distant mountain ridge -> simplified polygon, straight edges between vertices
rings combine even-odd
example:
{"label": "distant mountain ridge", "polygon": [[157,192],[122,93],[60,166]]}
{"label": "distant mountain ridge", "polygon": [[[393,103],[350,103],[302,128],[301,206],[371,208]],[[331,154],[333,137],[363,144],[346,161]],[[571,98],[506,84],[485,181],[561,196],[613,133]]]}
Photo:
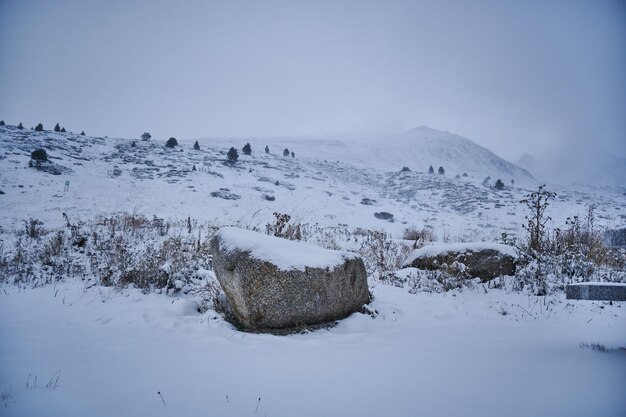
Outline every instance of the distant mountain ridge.
{"label": "distant mountain ridge", "polygon": [[[508,185],[512,179],[519,184],[533,185],[537,182],[527,170],[501,158],[491,151],[467,138],[447,132],[437,130],[424,126],[420,126],[403,133],[391,135],[365,138],[362,142],[354,138],[351,142],[352,146],[356,145],[366,147],[369,152],[370,156],[375,156],[376,160],[370,163],[381,169],[391,171],[402,168],[404,166],[419,172],[426,172],[431,165],[437,171],[440,166],[444,168],[446,175],[453,176],[466,174],[481,181],[489,176],[494,183],[499,178]],[[364,151],[353,151],[359,153]]]}

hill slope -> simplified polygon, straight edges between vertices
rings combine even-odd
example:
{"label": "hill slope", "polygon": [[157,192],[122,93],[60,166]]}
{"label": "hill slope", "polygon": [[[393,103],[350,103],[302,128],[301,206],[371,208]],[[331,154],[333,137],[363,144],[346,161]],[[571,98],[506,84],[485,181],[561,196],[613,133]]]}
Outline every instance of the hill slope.
{"label": "hill slope", "polygon": [[[272,212],[286,212],[301,222],[323,226],[343,226],[385,229],[397,236],[409,225],[430,227],[440,239],[497,239],[503,231],[518,233],[525,211],[518,201],[536,186],[526,172],[498,158],[487,150],[459,137],[421,128],[384,142],[364,141],[260,139],[200,139],[201,150],[192,149],[193,140],[179,140],[180,146],[173,149],[165,148],[161,142],[121,139],[82,136],[72,133],[36,132],[3,125],[0,130],[0,196],[0,226],[7,229],[21,228],[23,219],[37,218],[48,224],[63,224],[62,211],[72,218],[92,219],[96,215],[122,211],[138,211],[147,215],[178,219],[192,218],[219,224],[251,223],[262,226],[273,219]],[[583,213],[587,204],[596,203],[602,222],[612,225],[626,222],[622,209],[626,204],[623,190],[560,188],[551,215],[559,225],[568,216]],[[60,176],[28,167],[31,151],[40,147],[45,148],[54,164],[64,170]],[[252,144],[252,156],[241,155],[237,164],[224,163],[229,146],[240,148],[247,142]],[[497,176],[508,172],[516,177],[516,184],[499,191],[491,187]],[[428,175],[426,161],[434,166],[446,164],[446,175]],[[378,219],[375,214],[382,212],[394,214],[393,222]],[[286,146],[297,154],[295,158],[281,156]],[[467,177],[453,178],[456,170],[469,173]],[[490,184],[482,184],[484,177],[492,173]],[[401,166],[409,166],[413,171],[401,172]],[[70,182],[68,191],[64,191],[65,180]],[[267,144],[271,153],[262,152]],[[532,184],[526,188],[524,178]],[[407,152],[407,142],[413,145]]]}

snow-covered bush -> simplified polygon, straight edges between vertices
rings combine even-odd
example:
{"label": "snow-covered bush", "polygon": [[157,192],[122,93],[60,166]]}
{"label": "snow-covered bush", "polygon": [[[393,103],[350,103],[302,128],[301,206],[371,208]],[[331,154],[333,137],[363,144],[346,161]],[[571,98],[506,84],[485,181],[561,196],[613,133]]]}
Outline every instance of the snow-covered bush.
{"label": "snow-covered bush", "polygon": [[435,238],[434,232],[430,228],[424,227],[420,229],[415,226],[405,228],[403,235],[403,239],[408,240],[414,241],[413,245],[413,249],[421,248],[425,243],[434,242]]}
{"label": "snow-covered bush", "polygon": [[106,217],[88,223],[70,224],[59,230],[44,230],[40,221],[32,219],[25,223],[25,230],[15,237],[13,247],[5,249],[1,257],[6,260],[0,263],[0,282],[40,285],[68,278],[75,278],[106,286],[124,286],[131,285],[148,290],[177,291],[192,281],[201,279],[203,272],[210,269],[210,257],[208,253],[208,244],[216,229],[209,225],[200,226],[193,222],[184,221],[171,223],[155,217],[151,220],[142,215],[123,213]]}
{"label": "snow-covered bush", "polygon": [[626,252],[605,247],[601,230],[596,226],[595,205],[588,206],[584,221],[578,216],[568,217],[564,226],[550,231],[547,227],[547,221],[551,218],[545,213],[551,199],[556,195],[541,186],[538,191],[528,195],[522,202],[526,204],[530,214],[526,218],[526,224],[522,225],[528,234],[517,244],[521,261],[516,276],[517,280],[516,285],[517,289],[528,288],[537,295],[544,295],[550,292],[563,290],[566,284],[590,281],[613,282],[626,282]]}
{"label": "snow-covered bush", "polygon": [[383,281],[390,279],[395,271],[401,268],[403,262],[412,248],[411,245],[401,241],[393,240],[390,234],[384,231],[374,231],[368,230],[366,231],[360,230],[366,233],[361,240],[360,245],[357,251],[362,258],[364,262],[368,276]]}

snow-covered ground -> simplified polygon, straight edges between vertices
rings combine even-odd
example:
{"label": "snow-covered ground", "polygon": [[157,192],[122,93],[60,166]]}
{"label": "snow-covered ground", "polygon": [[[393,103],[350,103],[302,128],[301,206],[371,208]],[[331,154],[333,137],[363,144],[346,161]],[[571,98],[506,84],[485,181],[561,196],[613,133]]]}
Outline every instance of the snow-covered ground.
{"label": "snow-covered ground", "polygon": [[[416,294],[371,280],[375,317],[357,313],[330,329],[286,336],[241,333],[212,310],[200,314],[193,293],[177,296],[95,286],[89,276],[83,283],[72,279],[37,288],[4,284],[0,285],[0,416],[188,416],[205,415],[232,416],[413,416],[418,415],[519,416],[624,416],[626,408],[626,305],[566,300],[560,292],[540,298],[479,285],[459,291]],[[65,227],[64,212],[73,223],[125,211],[178,220],[190,218],[203,225],[241,225],[261,228],[274,221],[273,212],[289,213],[294,220],[310,226],[381,229],[398,239],[407,226],[427,227],[439,241],[498,241],[502,232],[519,235],[525,212],[519,200],[539,185],[526,172],[462,138],[424,128],[384,141],[356,141],[260,139],[200,139],[201,151],[192,150],[193,141],[180,140],[178,149],[164,149],[164,142],[103,138],[0,127],[0,243],[9,246],[27,218],[40,219],[46,228]],[[597,228],[626,225],[626,189],[550,186],[559,195],[548,208],[552,227],[561,226],[568,216],[583,215],[588,204],[596,204]],[[54,163],[73,172],[56,176],[27,167],[31,152],[42,145]],[[240,148],[249,141],[254,152],[234,165],[223,164],[229,146]],[[428,175],[428,166],[445,166],[446,175]],[[380,211],[394,214],[393,223],[374,216]],[[499,192],[491,186],[500,177],[507,186]],[[295,152],[295,158],[281,156],[285,146]]]}
{"label": "snow-covered ground", "polygon": [[[562,296],[546,299],[494,290],[412,295],[399,288],[377,284],[371,309],[379,312],[375,318],[357,313],[331,329],[286,337],[238,332],[211,311],[200,315],[192,299],[95,287],[88,289],[70,282],[26,291],[7,285],[0,292],[0,389],[4,397],[0,414],[10,416],[185,416],[208,415],[231,416],[418,416],[623,416],[626,409],[626,345],[626,313],[622,305],[593,302],[568,303]],[[598,343],[607,351],[591,348]],[[59,374],[52,387],[45,386]]]}

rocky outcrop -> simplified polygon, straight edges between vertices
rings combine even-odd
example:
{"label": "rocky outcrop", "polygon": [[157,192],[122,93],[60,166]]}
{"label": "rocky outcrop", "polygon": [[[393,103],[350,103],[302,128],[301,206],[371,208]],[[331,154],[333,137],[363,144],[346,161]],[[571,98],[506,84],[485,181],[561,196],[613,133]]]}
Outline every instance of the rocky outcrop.
{"label": "rocky outcrop", "polygon": [[221,229],[211,242],[211,252],[213,256],[213,269],[226,295],[235,317],[245,329],[259,331],[300,327],[334,321],[361,309],[370,299],[365,268],[362,260],[353,253],[327,250],[310,244],[287,240],[246,230],[228,227]]}
{"label": "rocky outcrop", "polygon": [[411,267],[428,270],[434,270],[445,269],[453,265],[457,270],[461,269],[471,277],[480,278],[485,282],[502,275],[515,275],[517,255],[511,246],[499,244],[482,243],[459,243],[432,245],[423,247],[412,252],[404,263],[404,267]]}
{"label": "rocky outcrop", "polygon": [[375,212],[374,215],[377,219],[386,220],[390,222],[394,222],[394,215],[390,213],[386,212]]}

